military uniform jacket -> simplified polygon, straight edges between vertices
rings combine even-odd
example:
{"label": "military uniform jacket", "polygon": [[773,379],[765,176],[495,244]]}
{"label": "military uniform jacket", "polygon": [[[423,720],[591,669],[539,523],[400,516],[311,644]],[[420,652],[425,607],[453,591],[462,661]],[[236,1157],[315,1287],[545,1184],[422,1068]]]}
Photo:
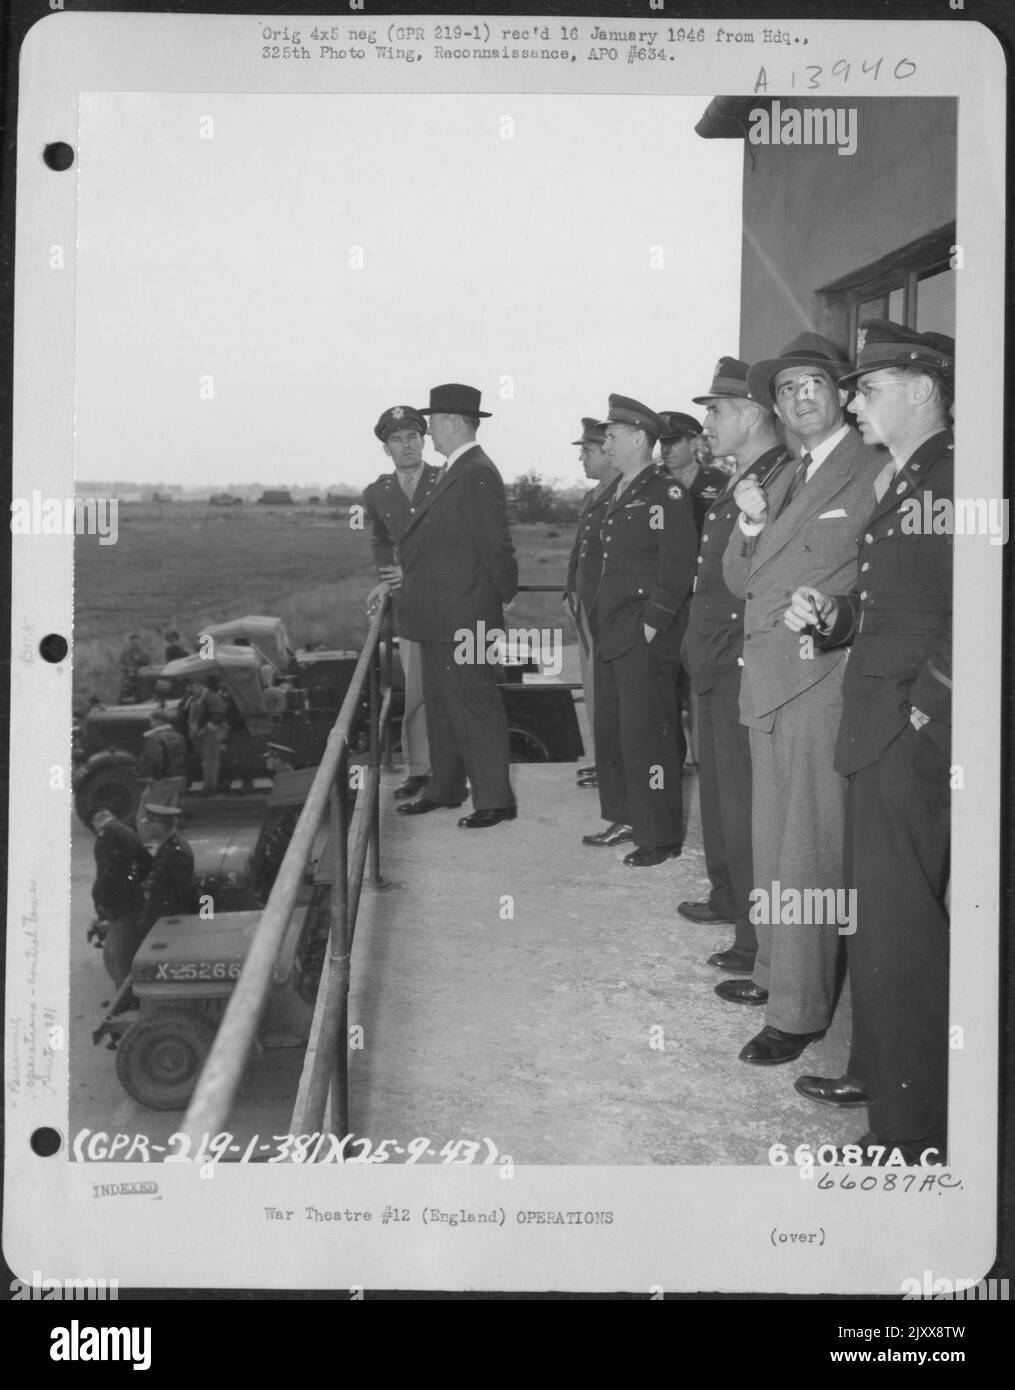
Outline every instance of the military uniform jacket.
{"label": "military uniform jacket", "polygon": [[619,496],[613,490],[602,515],[603,567],[593,610],[598,639],[598,655],[604,660],[614,659],[644,640],[643,623],[657,630],[651,646],[662,656],[677,657],[684,631],[697,550],[697,538],[691,503],[685,489],[655,465],[644,468]]}
{"label": "military uniform jacket", "polygon": [[569,561],[566,584],[567,591],[575,594],[587,615],[593,604],[601,575],[603,554],[601,528],[605,510],[613,494],[617,480],[615,476],[597,484],[584,498],[579,516],[576,536]]}
{"label": "military uniform jacket", "polygon": [[[729,478],[727,487],[705,515],[682,656],[696,694],[708,692],[731,670],[739,673],[739,661],[743,648],[743,599],[733,594],[726,582],[723,570],[724,555],[732,533],[737,526],[740,510],[733,498],[734,481]],[[775,446],[764,453],[746,469],[742,477],[762,480],[769,474],[773,479],[791,457],[781,446]]]}
{"label": "military uniform jacket", "polygon": [[397,563],[395,555],[402,536],[416,509],[433,490],[441,474],[441,469],[436,465],[424,464],[411,498],[407,497],[398,480],[397,471],[382,475],[365,489],[363,496],[364,507],[371,524],[371,549],[377,569]]}
{"label": "military uniform jacket", "polygon": [[931,719],[920,731],[920,738],[931,738],[947,757],[950,749],[953,534],[930,532],[936,500],[952,500],[954,447],[951,432],[945,429],[924,442],[905,463],[866,522],[860,541],[856,589],[839,600],[826,646],[853,641],[843,681],[843,710],[835,756],[835,768],[845,776],[873,763],[906,726],[913,705]]}
{"label": "military uniform jacket", "polygon": [[809,649],[802,645],[804,635],[791,632],[782,621],[794,589],[805,583],[827,593],[844,592],[855,574],[856,539],[871,511],[874,479],[884,460],[862,442],[851,428],[784,510],[779,509],[793,479],[794,468],[784,466],[768,491],[770,520],[756,537],[745,537],[738,523],[733,529],[724,559],[724,575],[731,592],[744,598],[744,641],[741,689],[741,723],[767,731],[773,727],[776,710],[830,674],[844,660],[842,651],[825,650],[815,641]]}
{"label": "military uniform jacket", "polygon": [[157,780],[185,775],[187,766],[187,745],[181,734],[170,728],[159,731],[144,739],[142,751],[138,761],[138,774],[143,779]]}
{"label": "military uniform jacket", "polygon": [[148,900],[145,915],[146,928],[150,928],[161,917],[197,914],[200,906],[199,890],[195,875],[193,854],[188,844],[175,831],[160,845],[155,854],[148,886]]}
{"label": "military uniform jacket", "polygon": [[518,565],[507,521],[505,488],[497,468],[477,444],[457,458],[410,517],[399,544],[404,583],[400,595],[400,634],[409,640],[452,643],[462,628],[474,632],[480,620],[489,628],[503,628],[503,605],[515,596],[518,586]]}
{"label": "military uniform jacket", "polygon": [[141,885],[152,868],[152,856],[129,827],[117,821],[112,821],[98,833],[94,846],[96,873],[91,892],[96,911],[110,919],[122,917],[137,911],[142,901]]}

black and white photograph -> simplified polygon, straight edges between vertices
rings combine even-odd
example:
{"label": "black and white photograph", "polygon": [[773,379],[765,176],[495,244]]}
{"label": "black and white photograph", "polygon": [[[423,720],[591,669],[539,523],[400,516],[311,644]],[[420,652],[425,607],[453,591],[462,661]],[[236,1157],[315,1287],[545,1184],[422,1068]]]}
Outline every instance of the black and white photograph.
{"label": "black and white photograph", "polygon": [[53,14],[30,29],[21,52],[17,170],[4,1254],[18,1274],[116,1286],[734,1292],[980,1297],[996,1255],[1003,563],[1009,530],[1003,461],[1004,53],[987,28],[970,22],[679,20],[660,7],[622,16]]}

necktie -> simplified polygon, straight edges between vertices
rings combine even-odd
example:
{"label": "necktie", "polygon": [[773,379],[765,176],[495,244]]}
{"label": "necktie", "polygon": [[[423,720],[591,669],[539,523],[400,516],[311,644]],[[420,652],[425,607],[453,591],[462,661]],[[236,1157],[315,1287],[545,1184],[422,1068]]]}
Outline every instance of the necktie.
{"label": "necktie", "polygon": [[402,473],[398,473],[398,480],[405,496],[411,500],[419,477],[418,472],[408,476]]}
{"label": "necktie", "polygon": [[879,504],[887,491],[896,473],[895,459],[890,459],[888,463],[881,469],[874,482],[874,489],[876,500]]}
{"label": "necktie", "polygon": [[788,490],[779,509],[778,515],[782,514],[789,506],[797,493],[806,481],[807,471],[812,461],[812,455],[806,451],[801,457],[795,470]]}

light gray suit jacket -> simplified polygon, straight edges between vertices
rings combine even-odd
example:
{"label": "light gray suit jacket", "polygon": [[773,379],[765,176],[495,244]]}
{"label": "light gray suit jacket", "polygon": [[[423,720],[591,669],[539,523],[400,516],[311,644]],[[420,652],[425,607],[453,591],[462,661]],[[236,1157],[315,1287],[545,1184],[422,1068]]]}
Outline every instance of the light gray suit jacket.
{"label": "light gray suit jacket", "polygon": [[795,468],[787,464],[769,489],[769,520],[757,537],[748,537],[735,525],[724,559],[724,578],[732,592],[745,600],[744,619],[745,638],[740,703],[742,724],[767,731],[772,730],[776,710],[829,675],[844,659],[843,650],[822,652],[813,641],[790,631],[781,620],[795,588],[809,584],[829,595],[843,592],[852,586],[856,573],[858,540],[874,504],[873,482],[884,461],[878,453],[864,445],[852,428],[780,514],[781,504],[790,486]]}

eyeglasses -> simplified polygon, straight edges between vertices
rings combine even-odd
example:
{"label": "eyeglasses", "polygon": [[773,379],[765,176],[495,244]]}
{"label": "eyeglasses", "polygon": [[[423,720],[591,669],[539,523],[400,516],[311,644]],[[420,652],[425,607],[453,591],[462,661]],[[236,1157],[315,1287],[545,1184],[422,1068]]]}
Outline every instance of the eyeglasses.
{"label": "eyeglasses", "polygon": [[903,382],[896,380],[884,382],[873,382],[857,383],[855,390],[855,394],[865,399],[869,398],[872,394],[880,390],[901,386]]}

